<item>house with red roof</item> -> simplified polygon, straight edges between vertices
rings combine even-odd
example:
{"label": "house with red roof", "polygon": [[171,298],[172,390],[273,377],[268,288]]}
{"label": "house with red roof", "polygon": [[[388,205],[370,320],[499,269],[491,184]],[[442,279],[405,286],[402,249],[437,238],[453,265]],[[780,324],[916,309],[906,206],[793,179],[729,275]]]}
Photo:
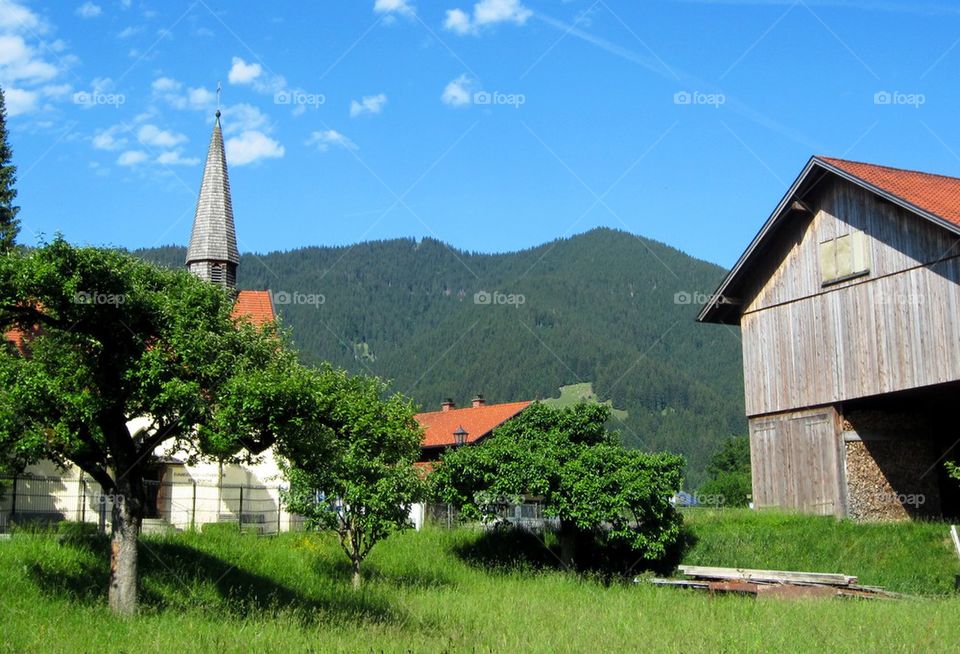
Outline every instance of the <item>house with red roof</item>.
{"label": "house with red roof", "polygon": [[750,431],[754,505],[865,519],[891,519],[928,515],[956,515],[960,509],[959,486],[946,475],[942,461],[960,459],[952,410],[960,393],[960,178],[825,157],[811,158],[698,316],[699,321],[739,326],[742,333],[746,412]]}
{"label": "house with red roof", "polygon": [[415,418],[424,430],[423,442],[418,467],[427,471],[431,470],[434,464],[446,450],[456,447],[478,444],[491,435],[494,429],[516,416],[530,405],[531,401],[524,401],[500,404],[487,404],[482,394],[472,398],[471,407],[457,408],[450,398],[441,403],[441,410],[416,414]]}

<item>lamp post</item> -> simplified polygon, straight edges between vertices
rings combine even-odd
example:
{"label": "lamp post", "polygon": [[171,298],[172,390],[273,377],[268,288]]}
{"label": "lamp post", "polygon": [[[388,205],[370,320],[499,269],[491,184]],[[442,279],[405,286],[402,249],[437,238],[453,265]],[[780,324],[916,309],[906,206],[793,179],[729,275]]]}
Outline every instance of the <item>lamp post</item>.
{"label": "lamp post", "polygon": [[461,424],[453,433],[455,440],[455,446],[458,447],[464,445],[466,442],[468,434]]}

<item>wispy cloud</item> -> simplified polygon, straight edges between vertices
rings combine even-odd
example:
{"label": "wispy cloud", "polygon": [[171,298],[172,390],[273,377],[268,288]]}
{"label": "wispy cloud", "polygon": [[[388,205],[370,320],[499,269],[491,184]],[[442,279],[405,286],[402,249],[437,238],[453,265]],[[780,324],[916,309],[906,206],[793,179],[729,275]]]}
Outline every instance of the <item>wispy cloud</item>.
{"label": "wispy cloud", "polygon": [[321,131],[314,131],[305,143],[308,146],[314,146],[321,151],[327,151],[333,145],[351,150],[357,150],[358,146],[346,136],[335,130],[329,129]]}
{"label": "wispy cloud", "polygon": [[371,96],[364,96],[360,101],[352,100],[350,106],[350,116],[355,117],[367,114],[373,115],[381,113],[387,101],[387,96],[383,93]]}
{"label": "wispy cloud", "polygon": [[683,3],[692,4],[762,6],[787,6],[797,4],[806,5],[810,7],[825,7],[886,12],[907,13],[926,15],[960,15],[960,6],[954,3],[936,2],[905,2],[893,0],[801,0],[745,0],[678,0]]}
{"label": "wispy cloud", "polygon": [[485,27],[505,22],[522,25],[534,14],[531,10],[522,4],[521,0],[481,0],[473,5],[472,13],[459,8],[447,10],[444,25],[445,29],[460,35],[475,34]]}

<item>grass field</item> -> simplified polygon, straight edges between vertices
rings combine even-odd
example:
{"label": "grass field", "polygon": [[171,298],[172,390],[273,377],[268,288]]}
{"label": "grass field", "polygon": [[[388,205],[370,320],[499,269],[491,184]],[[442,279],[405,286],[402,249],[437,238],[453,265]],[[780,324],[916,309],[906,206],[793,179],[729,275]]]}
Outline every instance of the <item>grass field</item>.
{"label": "grass field", "polygon": [[684,561],[691,563],[836,571],[860,575],[862,581],[924,596],[902,601],[821,600],[785,601],[722,597],[564,573],[551,567],[552,556],[531,540],[518,543],[523,554],[504,561],[505,542],[468,530],[429,530],[395,536],[373,550],[367,571],[368,583],[359,594],[350,590],[348,571],[333,539],[291,533],[270,539],[224,531],[146,538],[142,548],[143,614],[133,620],[114,619],[105,608],[106,565],[102,540],[21,535],[0,543],[0,651],[277,652],[322,651],[864,651],[960,651],[960,598],[950,590],[960,567],[948,546],[944,524],[856,525],[832,520],[730,511],[687,515],[693,544]]}

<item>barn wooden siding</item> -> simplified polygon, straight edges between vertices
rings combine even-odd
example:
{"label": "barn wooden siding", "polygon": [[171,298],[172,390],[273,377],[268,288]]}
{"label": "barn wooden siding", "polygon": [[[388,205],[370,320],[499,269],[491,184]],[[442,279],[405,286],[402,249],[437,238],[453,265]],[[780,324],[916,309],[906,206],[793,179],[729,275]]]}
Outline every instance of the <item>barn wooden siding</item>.
{"label": "barn wooden siding", "polygon": [[[960,241],[948,232],[843,180],[832,178],[811,201],[815,217],[782,240],[770,275],[757,275],[763,282],[750,299],[742,318],[746,411],[748,416],[778,413],[960,379],[960,275]],[[818,244],[854,230],[865,232],[870,264],[870,275],[822,288]]]}
{"label": "barn wooden siding", "polygon": [[843,443],[837,413],[833,407],[823,407],[750,420],[750,435],[752,467],[753,502],[757,508],[776,507],[794,509],[808,513],[843,516],[846,510]]}

